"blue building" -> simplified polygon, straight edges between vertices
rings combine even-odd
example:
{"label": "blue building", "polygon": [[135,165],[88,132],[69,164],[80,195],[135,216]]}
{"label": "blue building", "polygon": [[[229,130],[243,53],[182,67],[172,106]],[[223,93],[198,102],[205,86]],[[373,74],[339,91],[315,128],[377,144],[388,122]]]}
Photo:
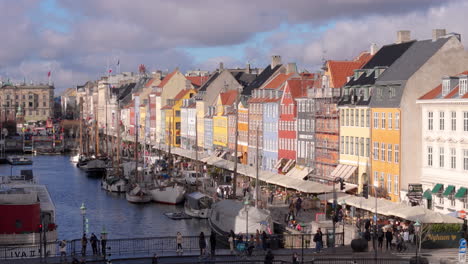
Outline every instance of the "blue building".
{"label": "blue building", "polygon": [[263,108],[263,153],[261,168],[264,170],[272,171],[276,171],[275,166],[277,162],[278,158],[278,134],[279,112],[279,104],[281,97],[281,91],[269,89],[266,89],[266,93],[269,95],[264,99]]}

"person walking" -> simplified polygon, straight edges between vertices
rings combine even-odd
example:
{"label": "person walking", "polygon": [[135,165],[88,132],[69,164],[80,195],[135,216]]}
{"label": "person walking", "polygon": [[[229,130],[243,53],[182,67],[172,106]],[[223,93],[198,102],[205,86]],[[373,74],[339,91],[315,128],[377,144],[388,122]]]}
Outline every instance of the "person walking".
{"label": "person walking", "polygon": [[59,243],[60,259],[61,262],[62,260],[62,256],[66,262],[67,259],[66,254],[66,245],[67,241],[65,240],[61,240]]}
{"label": "person walking", "polygon": [[377,233],[378,245],[378,250],[379,248],[382,252],[383,247],[384,233],[382,229],[383,228],[380,228]]}
{"label": "person walking", "polygon": [[83,234],[81,241],[82,247],[82,256],[86,256],[86,251],[88,240],[86,236],[86,234]]}
{"label": "person walking", "polygon": [[302,207],[302,201],[301,197],[298,197],[296,201],[296,217],[298,216],[300,211]]}
{"label": "person walking", "polygon": [[211,232],[210,238],[210,242],[211,256],[214,257],[216,252],[215,253],[216,249],[216,236],[215,232]]}
{"label": "person walking", "polygon": [[204,255],[205,255],[206,245],[205,236],[203,232],[201,232],[199,236],[199,243],[200,253],[200,257]]}
{"label": "person walking", "polygon": [[230,234],[229,235],[228,240],[230,248],[230,251],[231,255],[234,254],[234,235]]}
{"label": "person walking", "polygon": [[267,247],[267,235],[265,231],[263,231],[261,236],[262,246],[264,251],[266,251]]}
{"label": "person walking", "polygon": [[265,256],[264,264],[273,264],[274,256],[271,250],[268,250],[267,254]]}
{"label": "person walking", "polygon": [[294,252],[292,258],[292,264],[299,264],[299,261],[298,256],[296,252]]}
{"label": "person walking", "polygon": [[392,248],[392,244],[393,236],[391,228],[388,228],[385,234],[386,240],[386,250],[388,250],[390,245],[390,251]]}
{"label": "person walking", "polygon": [[155,253],[153,256],[152,260],[152,264],[157,264],[158,262],[158,255]]}
{"label": "person walking", "polygon": [[102,234],[101,235],[101,248],[102,254],[106,259],[106,251],[107,237],[106,233]]}
{"label": "person walking", "polygon": [[176,240],[177,246],[177,251],[176,249],[177,254],[182,254],[183,252],[182,244],[183,240],[183,238],[180,232],[177,232]]}
{"label": "person walking", "polygon": [[321,228],[318,228],[315,235],[314,236],[313,240],[316,244],[316,251],[318,254],[321,250],[323,246],[323,235],[321,231]]}
{"label": "person walking", "polygon": [[97,255],[98,254],[97,245],[98,240],[95,234],[93,232],[90,237],[90,242],[92,247],[93,253],[93,255]]}
{"label": "person walking", "polygon": [[255,246],[257,249],[260,248],[260,233],[258,229],[256,230],[255,239]]}

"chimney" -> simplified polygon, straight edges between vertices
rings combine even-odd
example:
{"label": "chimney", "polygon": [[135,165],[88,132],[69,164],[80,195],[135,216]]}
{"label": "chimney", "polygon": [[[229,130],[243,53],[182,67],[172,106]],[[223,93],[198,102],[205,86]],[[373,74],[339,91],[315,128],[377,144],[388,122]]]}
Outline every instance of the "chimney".
{"label": "chimney", "polygon": [[378,50],[377,44],[373,43],[372,43],[370,47],[370,55],[372,56],[376,54]]}
{"label": "chimney", "polygon": [[223,62],[220,62],[219,65],[219,72],[220,72],[224,70],[224,66]]}
{"label": "chimney", "polygon": [[397,39],[396,44],[400,44],[405,42],[409,42],[411,39],[411,32],[408,30],[399,30],[401,31],[397,31]]}
{"label": "chimney", "polygon": [[248,73],[252,72],[251,71],[251,67],[250,63],[247,63],[246,66],[245,72]]}
{"label": "chimney", "polygon": [[446,35],[446,30],[444,29],[432,29],[432,41],[435,41],[440,38]]}
{"label": "chimney", "polygon": [[296,63],[288,63],[287,66],[286,70],[286,74],[295,73],[297,73],[297,68]]}
{"label": "chimney", "polygon": [[271,68],[273,68],[280,64],[281,64],[281,56],[279,55],[273,55],[272,57]]}

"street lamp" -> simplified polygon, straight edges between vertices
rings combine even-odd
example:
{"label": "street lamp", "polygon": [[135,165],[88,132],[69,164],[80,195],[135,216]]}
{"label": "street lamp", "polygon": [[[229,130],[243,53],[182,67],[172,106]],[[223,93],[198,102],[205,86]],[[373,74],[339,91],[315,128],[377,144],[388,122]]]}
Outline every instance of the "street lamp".
{"label": "street lamp", "polygon": [[106,252],[107,236],[108,234],[104,226],[103,227],[103,228],[101,232],[101,247],[102,253],[104,257],[104,260],[106,260]]}
{"label": "street lamp", "polygon": [[244,202],[246,215],[246,241],[248,241],[248,213],[250,201],[249,200],[249,193],[248,195],[247,193],[246,198]]}
{"label": "street lamp", "polygon": [[416,221],[416,223],[414,225],[416,236],[416,263],[419,263],[419,256],[418,258],[419,250],[419,242],[418,242],[420,239],[421,225],[419,221]]}
{"label": "street lamp", "polygon": [[84,202],[83,202],[80,208],[81,213],[82,217],[82,224],[83,236],[86,232],[85,233],[86,218],[85,220],[86,212],[86,208]]}
{"label": "street lamp", "polygon": [[344,247],[345,243],[345,228],[344,211],[346,211],[342,208],[345,208],[346,204],[344,200],[343,199],[340,203],[342,211],[343,209],[342,220],[343,229],[342,236],[342,244]]}

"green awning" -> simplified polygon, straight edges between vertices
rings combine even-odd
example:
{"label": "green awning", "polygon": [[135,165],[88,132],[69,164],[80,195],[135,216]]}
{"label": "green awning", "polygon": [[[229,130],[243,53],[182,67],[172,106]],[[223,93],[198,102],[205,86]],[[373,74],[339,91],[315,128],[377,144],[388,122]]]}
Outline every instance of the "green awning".
{"label": "green awning", "polygon": [[432,190],[432,193],[437,193],[443,188],[443,184],[436,184]]}
{"label": "green awning", "polygon": [[430,191],[429,189],[425,191],[423,195],[423,198],[428,200],[432,200],[432,194],[431,189]]}
{"label": "green awning", "polygon": [[445,190],[443,194],[445,196],[451,195],[454,191],[455,189],[455,187],[451,185],[449,185]]}
{"label": "green awning", "polygon": [[455,193],[455,198],[464,198],[466,197],[467,189],[468,188],[460,187],[456,194]]}

